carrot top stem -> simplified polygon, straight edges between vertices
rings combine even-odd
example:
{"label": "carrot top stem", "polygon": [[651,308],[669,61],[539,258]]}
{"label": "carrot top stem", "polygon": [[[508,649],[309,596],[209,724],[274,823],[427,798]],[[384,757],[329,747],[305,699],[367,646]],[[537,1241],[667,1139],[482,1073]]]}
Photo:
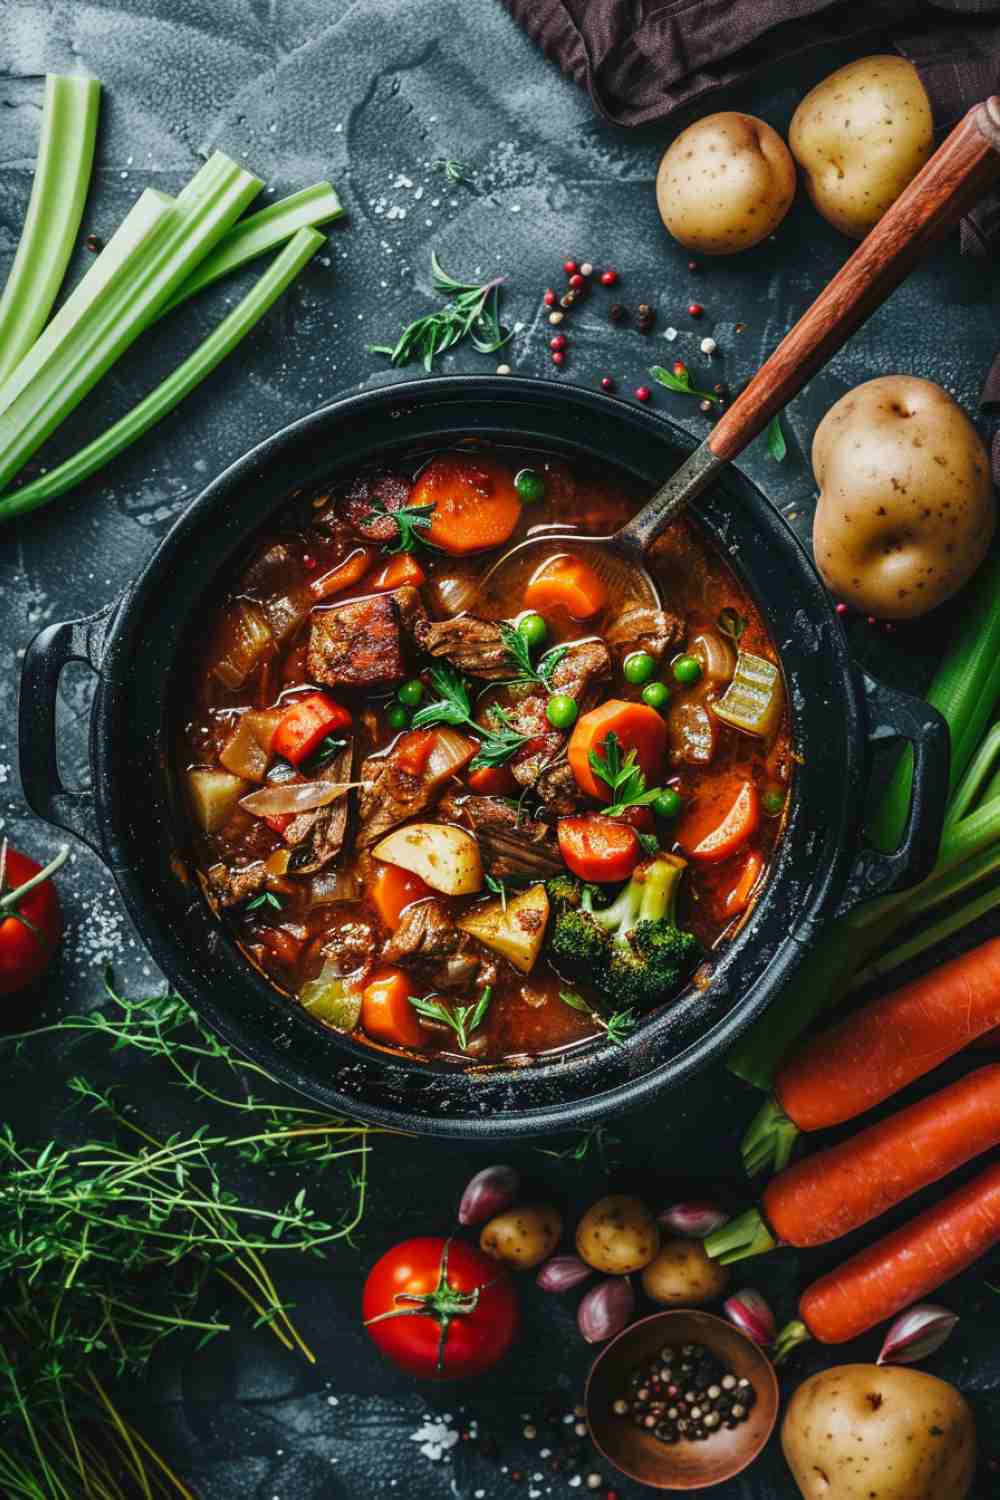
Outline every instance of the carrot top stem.
{"label": "carrot top stem", "polygon": [[800,1133],[799,1129],[785,1112],[776,1098],[772,1094],[755,1116],[743,1138],[741,1146],[744,1165],[748,1174],[754,1176],[766,1169],[782,1171],[789,1163],[794,1145]]}
{"label": "carrot top stem", "polygon": [[812,1336],[803,1322],[799,1320],[792,1320],[781,1329],[773,1346],[772,1361],[776,1366],[782,1364],[799,1345],[811,1340]]}
{"label": "carrot top stem", "polygon": [[750,1209],[708,1235],[703,1242],[707,1255],[725,1265],[731,1264],[743,1259],[767,1253],[777,1248],[779,1243],[770,1232],[759,1210]]}

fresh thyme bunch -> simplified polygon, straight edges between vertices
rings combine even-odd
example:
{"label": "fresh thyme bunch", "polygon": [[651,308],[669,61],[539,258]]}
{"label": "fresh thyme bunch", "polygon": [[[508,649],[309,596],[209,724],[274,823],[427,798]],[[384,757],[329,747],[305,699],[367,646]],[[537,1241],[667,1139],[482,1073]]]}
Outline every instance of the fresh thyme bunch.
{"label": "fresh thyme bunch", "polygon": [[[364,1213],[369,1132],[363,1127],[281,1098],[279,1089],[259,1066],[236,1056],[199,1026],[182,1000],[174,994],[133,1002],[108,987],[108,1008],[86,1016],[73,1016],[14,1041],[17,1057],[28,1062],[33,1038],[49,1033],[67,1038],[73,1064],[87,1042],[104,1044],[91,1060],[100,1071],[114,1051],[117,1075],[127,1053],[124,1087],[104,1088],[79,1072],[65,1080],[69,1094],[100,1120],[101,1130],[83,1144],[65,1138],[26,1145],[8,1124],[0,1128],[0,1493],[37,1500],[190,1494],[120,1412],[108,1387],[125,1374],[139,1375],[162,1340],[182,1332],[202,1343],[229,1330],[212,1288],[219,1281],[244,1299],[256,1325],[267,1325],[285,1347],[313,1358],[282,1301],[268,1265],[282,1251],[317,1254],[351,1234]],[[273,1186],[261,1171],[278,1163],[345,1167],[349,1202],[336,1223],[317,1216],[301,1188],[288,1202],[273,1202]],[[160,1105],[170,1080],[197,1102],[201,1123],[195,1130],[165,1131],[145,1123],[127,1093]]]}

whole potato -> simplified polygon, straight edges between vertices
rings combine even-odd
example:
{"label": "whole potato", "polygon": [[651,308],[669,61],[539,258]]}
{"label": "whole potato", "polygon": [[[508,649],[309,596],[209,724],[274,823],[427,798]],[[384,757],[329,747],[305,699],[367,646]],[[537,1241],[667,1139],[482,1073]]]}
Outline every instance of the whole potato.
{"label": "whole potato", "polygon": [[820,214],[845,235],[861,240],[909,183],[932,153],[933,123],[929,100],[914,65],[899,57],[878,55],[860,59],[839,69],[812,90],[798,106],[788,133],[792,153],[803,171],[809,196]]}
{"label": "whole potato", "polygon": [[820,491],[812,532],[816,562],[830,590],[862,612],[886,619],[909,619],[925,614],[955,593],[982,562],[995,529],[995,505],[987,451],[968,417],[944,390],[928,380],[901,375],[880,377],[856,387],[833,406],[816,429],[812,450],[813,471]]}
{"label": "whole potato", "polygon": [[730,1270],[708,1256],[700,1240],[677,1238],[665,1242],[656,1256],[642,1271],[642,1282],[645,1292],[652,1300],[665,1306],[699,1306],[717,1300],[725,1291],[730,1279]]}
{"label": "whole potato", "polygon": [[581,1258],[594,1268],[613,1276],[627,1275],[644,1267],[655,1256],[659,1242],[658,1228],[650,1211],[638,1198],[626,1195],[611,1195],[595,1202],[580,1220],[576,1234],[576,1247]]}
{"label": "whole potato", "polygon": [[976,1441],[973,1417],[962,1395],[946,1382],[919,1371],[897,1366],[847,1365],[815,1374],[798,1389],[788,1406],[782,1429],[782,1449],[803,1498],[814,1500],[916,1500],[965,1500],[974,1476]]}
{"label": "whole potato", "polygon": [[656,185],[658,208],[667,230],[686,248],[711,255],[740,252],[757,244],[779,226],[793,201],[796,185],[795,167],[787,146],[771,126],[756,117],[736,112],[720,112],[693,123],[678,136],[661,159]]}
{"label": "whole potato", "polygon": [[563,1225],[560,1213],[549,1205],[528,1204],[510,1208],[492,1218],[485,1224],[480,1237],[480,1247],[487,1255],[514,1269],[528,1269],[538,1265],[554,1251],[561,1237]]}

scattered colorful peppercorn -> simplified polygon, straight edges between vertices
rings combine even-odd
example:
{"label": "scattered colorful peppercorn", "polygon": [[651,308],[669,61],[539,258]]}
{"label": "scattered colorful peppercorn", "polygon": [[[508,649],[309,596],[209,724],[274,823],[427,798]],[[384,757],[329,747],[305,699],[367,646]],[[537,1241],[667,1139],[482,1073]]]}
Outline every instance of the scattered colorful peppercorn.
{"label": "scattered colorful peppercorn", "polygon": [[649,387],[645,386],[640,386],[635,389],[634,395],[636,399],[644,404],[650,401],[652,393]]}
{"label": "scattered colorful peppercorn", "polygon": [[619,275],[616,270],[609,268],[604,271],[600,277],[601,284],[608,287],[618,284],[619,279]]}
{"label": "scattered colorful peppercorn", "polygon": [[704,313],[704,309],[702,305],[693,301],[688,307],[688,311],[689,315],[695,318],[701,317]]}
{"label": "scattered colorful peppercorn", "polygon": [[610,393],[616,391],[616,382],[611,376],[604,376],[601,380],[601,386],[603,390]]}

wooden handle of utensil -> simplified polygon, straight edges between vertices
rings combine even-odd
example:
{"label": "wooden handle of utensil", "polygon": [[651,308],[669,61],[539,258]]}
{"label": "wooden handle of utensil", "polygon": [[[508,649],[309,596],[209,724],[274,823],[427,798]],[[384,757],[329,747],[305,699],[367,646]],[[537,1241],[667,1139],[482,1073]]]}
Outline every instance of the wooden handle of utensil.
{"label": "wooden handle of utensil", "polygon": [[726,462],[736,457],[845,342],[908,274],[928,247],[960,219],[1000,178],[1000,96],[994,96],[970,110],[872,230],[717,423],[706,442],[713,453]]}

